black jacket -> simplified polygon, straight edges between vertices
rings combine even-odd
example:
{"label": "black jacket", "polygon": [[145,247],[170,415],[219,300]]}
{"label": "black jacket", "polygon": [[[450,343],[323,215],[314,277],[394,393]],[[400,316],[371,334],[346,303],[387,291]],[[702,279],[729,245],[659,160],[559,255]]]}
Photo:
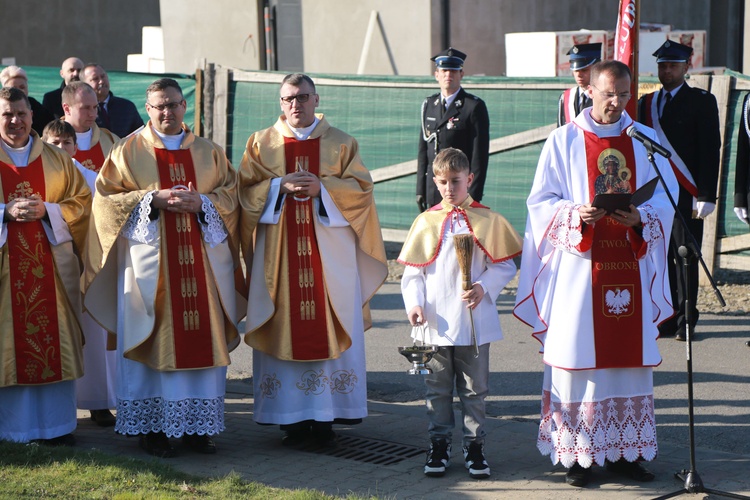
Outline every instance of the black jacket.
{"label": "black jacket", "polygon": [[[710,92],[683,84],[668,106],[664,110],[659,122],[674,151],[684,162],[694,179],[698,192],[697,201],[716,203],[721,143],[717,102],[715,98]],[[681,185],[679,204],[681,211],[690,214],[692,210],[692,198]],[[639,122],[646,114],[643,108],[646,100],[642,97],[639,101]]]}
{"label": "black jacket", "polygon": [[[433,179],[432,164],[437,152],[448,147],[456,148],[464,152],[468,158],[475,178],[468,192],[474,200],[481,201],[485,184],[489,155],[489,118],[486,105],[480,98],[468,93],[462,88],[451,105],[442,117],[440,94],[435,94],[425,99],[422,106],[422,129],[420,133],[418,156],[417,187],[416,194],[425,197],[428,208],[441,202],[441,197]],[[434,133],[434,138],[427,143],[425,136],[429,138]]]}

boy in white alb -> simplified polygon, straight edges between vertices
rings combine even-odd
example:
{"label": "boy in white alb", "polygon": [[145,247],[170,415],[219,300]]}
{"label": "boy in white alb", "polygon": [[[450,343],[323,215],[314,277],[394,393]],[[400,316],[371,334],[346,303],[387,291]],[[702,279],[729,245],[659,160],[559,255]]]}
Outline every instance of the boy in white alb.
{"label": "boy in white alb", "polygon": [[[442,203],[420,214],[413,224],[397,260],[406,266],[402,280],[402,294],[410,324],[423,327],[425,343],[439,348],[428,365],[434,372],[425,376],[427,405],[431,445],[424,471],[427,476],[441,477],[450,463],[451,441],[454,424],[452,403],[454,384],[460,400],[463,417],[463,448],[465,464],[471,477],[481,479],[490,477],[490,469],[483,455],[485,408],[484,400],[488,392],[489,362],[489,343],[503,338],[495,301],[501,290],[515,276],[516,268],[512,258],[520,254],[521,240],[517,233],[502,216],[473,200],[467,192],[473,180],[467,157],[459,149],[449,148],[440,152],[433,163],[434,179],[442,198]],[[472,289],[462,291],[462,275],[452,237],[458,234],[471,234],[474,243],[471,267]]]}

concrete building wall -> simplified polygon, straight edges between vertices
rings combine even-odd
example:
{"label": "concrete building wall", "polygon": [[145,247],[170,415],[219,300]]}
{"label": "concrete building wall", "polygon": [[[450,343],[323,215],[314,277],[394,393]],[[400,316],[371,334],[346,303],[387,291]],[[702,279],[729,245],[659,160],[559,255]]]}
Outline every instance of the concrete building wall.
{"label": "concrete building wall", "polygon": [[261,69],[261,59],[265,57],[261,26],[262,12],[258,12],[258,2],[243,0],[160,0],[161,24],[164,37],[165,68],[166,72],[193,73],[203,57],[210,62],[245,69]]}
{"label": "concrete building wall", "polygon": [[[357,73],[364,47],[372,12],[377,11],[390,47],[398,74],[417,75],[431,71],[429,58],[433,55],[431,45],[431,0],[302,0],[302,21],[304,45],[304,70],[311,72]],[[377,25],[370,41],[370,49],[364,65],[364,74],[394,74],[392,70],[380,29]]]}
{"label": "concrete building wall", "polygon": [[22,1],[2,0],[0,4],[3,26],[0,32],[0,58],[14,57],[19,66],[59,66],[66,57],[76,56],[86,61],[97,61],[109,70],[126,70],[127,53],[141,53],[141,27],[160,24],[159,4],[154,0],[130,0],[117,2],[96,0],[26,0]]}

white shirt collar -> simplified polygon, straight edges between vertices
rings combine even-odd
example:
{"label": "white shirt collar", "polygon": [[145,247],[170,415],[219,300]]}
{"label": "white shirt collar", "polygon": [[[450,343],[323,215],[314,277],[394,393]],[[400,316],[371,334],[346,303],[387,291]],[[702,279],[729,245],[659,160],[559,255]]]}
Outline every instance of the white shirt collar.
{"label": "white shirt collar", "polygon": [[287,120],[287,125],[290,130],[295,136],[299,140],[307,140],[319,122],[320,121],[316,115],[316,117],[312,124],[307,127],[301,128],[295,128],[290,125]]}
{"label": "white shirt collar", "polygon": [[30,134],[27,144],[19,148],[13,148],[2,140],[0,140],[0,144],[4,150],[12,160],[14,165],[18,167],[23,167],[28,166],[28,160],[33,142],[33,138]]}

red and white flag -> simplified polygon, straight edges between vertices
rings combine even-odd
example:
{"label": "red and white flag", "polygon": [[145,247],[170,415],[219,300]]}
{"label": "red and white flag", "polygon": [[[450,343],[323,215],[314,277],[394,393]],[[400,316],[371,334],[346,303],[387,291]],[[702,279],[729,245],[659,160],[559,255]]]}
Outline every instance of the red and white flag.
{"label": "red and white flag", "polygon": [[631,90],[631,98],[626,107],[626,111],[634,120],[636,117],[636,109],[638,97],[638,48],[640,13],[640,0],[620,0],[617,24],[615,35],[614,59],[628,65],[632,73]]}

